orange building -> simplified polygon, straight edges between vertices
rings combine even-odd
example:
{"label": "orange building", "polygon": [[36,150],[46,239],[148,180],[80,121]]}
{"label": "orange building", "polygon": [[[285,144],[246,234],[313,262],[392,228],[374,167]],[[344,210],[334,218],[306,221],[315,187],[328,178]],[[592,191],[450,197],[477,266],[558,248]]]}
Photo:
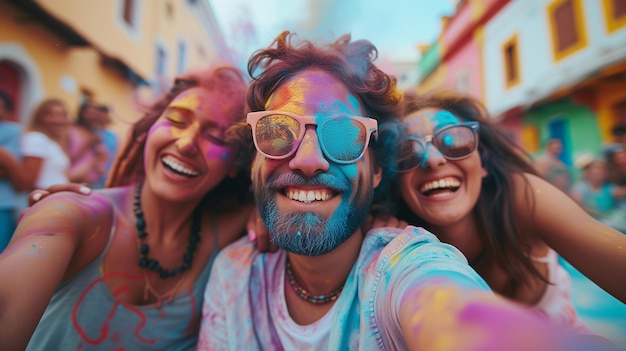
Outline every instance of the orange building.
{"label": "orange building", "polygon": [[25,124],[34,105],[44,98],[55,97],[63,99],[74,113],[82,101],[89,100],[110,106],[114,122],[112,127],[121,137],[131,123],[140,117],[138,102],[148,102],[168,88],[173,77],[181,72],[203,67],[216,60],[228,60],[227,50],[208,1],[194,0],[118,0],[96,1],[72,0],[8,0],[0,2],[0,89],[9,93],[16,102],[15,120]]}

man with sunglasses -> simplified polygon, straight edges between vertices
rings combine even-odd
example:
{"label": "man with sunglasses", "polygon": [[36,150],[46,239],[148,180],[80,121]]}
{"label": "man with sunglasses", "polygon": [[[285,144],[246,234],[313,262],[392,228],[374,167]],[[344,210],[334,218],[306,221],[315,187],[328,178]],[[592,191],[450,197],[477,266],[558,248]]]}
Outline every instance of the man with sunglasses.
{"label": "man with sunglasses", "polygon": [[[279,250],[274,253],[261,253],[246,238],[223,250],[215,261],[205,295],[198,350],[352,350],[363,349],[482,350],[494,345],[507,345],[506,350],[529,350],[540,344],[546,350],[557,348],[547,340],[554,328],[496,298],[455,247],[440,243],[432,234],[418,228],[380,228],[365,234],[360,230],[374,202],[382,203],[397,141],[397,122],[392,116],[397,113],[400,103],[394,80],[371,64],[376,50],[368,41],[351,42],[347,35],[324,47],[308,42],[291,43],[291,35],[287,32],[281,34],[270,48],[256,53],[250,60],[249,73],[264,67],[263,72],[253,78],[248,95],[248,124],[232,132],[245,140],[251,131],[256,152],[253,156],[251,176],[259,212]],[[522,338],[533,332],[534,343]]]}

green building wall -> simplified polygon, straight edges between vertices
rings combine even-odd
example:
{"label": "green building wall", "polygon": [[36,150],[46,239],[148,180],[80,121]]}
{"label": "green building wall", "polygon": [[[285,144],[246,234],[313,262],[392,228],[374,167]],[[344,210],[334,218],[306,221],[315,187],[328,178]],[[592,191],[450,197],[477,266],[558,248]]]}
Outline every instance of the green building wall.
{"label": "green building wall", "polygon": [[569,163],[572,168],[575,181],[580,178],[580,171],[573,166],[574,162],[578,156],[584,153],[591,152],[597,156],[601,156],[602,141],[596,113],[587,106],[573,103],[571,98],[564,98],[552,102],[548,102],[531,108],[525,115],[523,122],[524,126],[533,126],[537,128],[539,141],[541,147],[540,151],[531,155],[534,157],[541,155],[545,150],[546,141],[550,139],[550,124],[560,119],[564,120],[564,153],[567,153]]}

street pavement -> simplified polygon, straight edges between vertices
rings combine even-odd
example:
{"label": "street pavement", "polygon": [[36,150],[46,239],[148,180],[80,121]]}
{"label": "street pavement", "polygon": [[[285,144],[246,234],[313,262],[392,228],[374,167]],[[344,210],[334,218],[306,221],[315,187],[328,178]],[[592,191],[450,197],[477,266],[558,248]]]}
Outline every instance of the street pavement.
{"label": "street pavement", "polygon": [[572,282],[572,290],[571,294],[574,305],[580,316],[590,329],[596,333],[609,339],[621,350],[626,351],[626,305],[621,302],[603,290],[568,263],[561,258],[561,263],[570,274]]}

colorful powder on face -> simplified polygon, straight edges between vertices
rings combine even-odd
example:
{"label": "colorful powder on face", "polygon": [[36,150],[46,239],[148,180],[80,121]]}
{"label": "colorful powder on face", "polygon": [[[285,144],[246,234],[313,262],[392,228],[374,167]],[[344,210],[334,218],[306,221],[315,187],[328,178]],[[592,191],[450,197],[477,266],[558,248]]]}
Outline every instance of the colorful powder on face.
{"label": "colorful powder on face", "polygon": [[173,100],[169,107],[175,107],[187,110],[193,111],[199,109],[201,100],[197,93],[193,92],[183,92],[180,96]]}
{"label": "colorful powder on face", "polygon": [[457,124],[461,123],[460,122],[460,120],[454,115],[448,111],[444,110],[439,110],[431,117],[434,122],[436,122],[435,125],[438,128],[448,125]]}
{"label": "colorful powder on face", "polygon": [[270,106],[279,106],[283,109],[287,110],[289,107],[294,108],[304,103],[304,90],[301,86],[298,87],[298,81],[292,81],[287,89],[279,89],[270,96],[264,106],[266,110],[270,109],[269,105]]}
{"label": "colorful powder on face", "polygon": [[226,146],[218,145],[211,143],[206,149],[205,153],[205,157],[209,160],[215,160],[226,161],[230,160],[232,153],[230,149]]}
{"label": "colorful powder on face", "polygon": [[359,170],[357,163],[350,163],[352,164],[342,165],[341,167],[341,171],[348,179],[352,180],[356,178],[358,176]]}

